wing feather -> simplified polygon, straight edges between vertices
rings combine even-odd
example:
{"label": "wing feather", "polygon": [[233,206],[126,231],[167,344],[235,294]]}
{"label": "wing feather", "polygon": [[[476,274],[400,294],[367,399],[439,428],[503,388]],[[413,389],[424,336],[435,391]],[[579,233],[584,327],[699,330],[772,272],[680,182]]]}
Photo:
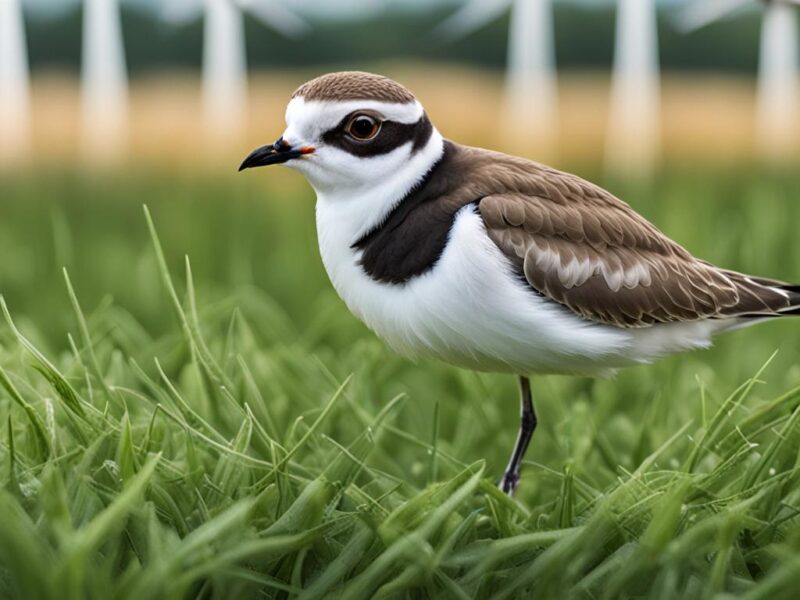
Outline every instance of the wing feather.
{"label": "wing feather", "polygon": [[786,295],[766,284],[737,273],[720,269],[696,258],[611,194],[579,178],[542,167],[523,182],[518,163],[513,163],[506,174],[506,189],[483,196],[478,205],[489,235],[536,291],[586,319],[621,327],[642,327],[660,323],[730,317],[742,314],[775,314],[789,305]]}

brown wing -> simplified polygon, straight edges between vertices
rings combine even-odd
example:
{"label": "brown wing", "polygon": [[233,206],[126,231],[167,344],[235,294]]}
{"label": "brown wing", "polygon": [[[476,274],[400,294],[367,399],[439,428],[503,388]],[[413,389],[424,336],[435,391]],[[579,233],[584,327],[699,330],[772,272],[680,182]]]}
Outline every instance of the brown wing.
{"label": "brown wing", "polygon": [[693,257],[683,248],[670,240],[628,206],[607,192],[579,178],[548,169],[535,174],[523,191],[486,195],[478,205],[490,237],[518,268],[535,290],[589,320],[622,327],[638,327],[661,323],[755,314],[773,314],[790,306],[789,294],[776,288],[781,282],[753,278],[721,269]]}

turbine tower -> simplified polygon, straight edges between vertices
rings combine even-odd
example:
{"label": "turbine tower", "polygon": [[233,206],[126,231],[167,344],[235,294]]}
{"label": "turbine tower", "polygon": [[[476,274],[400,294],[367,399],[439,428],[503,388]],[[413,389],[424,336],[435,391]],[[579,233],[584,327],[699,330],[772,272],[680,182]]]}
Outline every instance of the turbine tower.
{"label": "turbine tower", "polygon": [[125,145],[127,134],[128,81],[125,60],[120,13],[117,0],[84,0],[83,7],[82,82],[82,122],[84,150],[88,160],[105,162],[118,157]]}
{"label": "turbine tower", "polygon": [[241,135],[247,101],[247,67],[243,13],[246,12],[269,27],[287,36],[296,36],[308,30],[306,23],[277,0],[199,0],[169,7],[164,17],[174,23],[184,23],[194,19],[204,10],[203,84],[203,101],[205,120],[208,131],[214,138],[225,140],[235,140]]}
{"label": "turbine tower", "polygon": [[551,0],[469,0],[459,10],[443,22],[436,30],[451,40],[466,36],[510,9],[510,21],[507,65],[505,133],[521,141],[525,139],[534,143],[538,152],[546,155],[553,153],[558,138],[558,99],[554,41],[554,30]]}
{"label": "turbine tower", "polygon": [[618,0],[616,23],[615,48],[606,154],[607,168],[612,172],[635,176],[646,176],[652,172],[659,158],[660,130],[660,86],[657,17],[655,0]]}
{"label": "turbine tower", "polygon": [[19,0],[0,0],[0,163],[13,163],[25,158],[30,148],[30,131],[29,122],[30,114],[29,67],[23,15]]}
{"label": "turbine tower", "polygon": [[[760,50],[757,92],[756,123],[757,145],[760,155],[768,161],[779,162],[796,156],[800,134],[800,39],[794,7],[800,6],[800,0],[761,0],[764,10],[760,39]],[[692,31],[730,16],[749,5],[753,5],[753,0],[696,0],[680,15],[679,26],[685,31]]]}

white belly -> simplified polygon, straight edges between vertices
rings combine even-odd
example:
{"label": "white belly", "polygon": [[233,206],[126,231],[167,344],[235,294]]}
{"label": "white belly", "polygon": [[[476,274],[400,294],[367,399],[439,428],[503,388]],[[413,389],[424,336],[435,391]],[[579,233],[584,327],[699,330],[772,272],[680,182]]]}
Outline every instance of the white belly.
{"label": "white belly", "polygon": [[536,294],[515,276],[507,260],[487,235],[482,221],[472,207],[465,207],[457,216],[444,252],[432,269],[402,285],[380,283],[370,278],[358,264],[359,252],[352,249],[352,229],[346,226],[347,212],[333,204],[322,201],[317,205],[317,221],[322,258],[332,283],[351,311],[397,352],[412,359],[435,357],[453,364],[477,370],[521,373],[565,373],[604,374],[618,367],[648,361],[670,352],[707,345],[714,326],[701,323],[665,325],[639,330],[629,330],[591,323],[574,315],[566,309]]}

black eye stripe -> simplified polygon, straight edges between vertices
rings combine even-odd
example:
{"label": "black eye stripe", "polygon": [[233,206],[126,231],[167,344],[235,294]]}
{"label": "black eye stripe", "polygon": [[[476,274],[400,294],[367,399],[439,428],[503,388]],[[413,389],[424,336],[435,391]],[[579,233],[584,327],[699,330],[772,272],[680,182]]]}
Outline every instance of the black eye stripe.
{"label": "black eye stripe", "polygon": [[383,121],[381,129],[375,138],[367,141],[355,141],[346,133],[346,127],[354,115],[350,113],[335,128],[323,134],[322,139],[325,144],[332,145],[358,157],[368,157],[386,154],[410,142],[412,143],[412,153],[415,153],[425,146],[431,136],[433,129],[431,122],[425,113],[416,123],[407,124],[390,121]]}

